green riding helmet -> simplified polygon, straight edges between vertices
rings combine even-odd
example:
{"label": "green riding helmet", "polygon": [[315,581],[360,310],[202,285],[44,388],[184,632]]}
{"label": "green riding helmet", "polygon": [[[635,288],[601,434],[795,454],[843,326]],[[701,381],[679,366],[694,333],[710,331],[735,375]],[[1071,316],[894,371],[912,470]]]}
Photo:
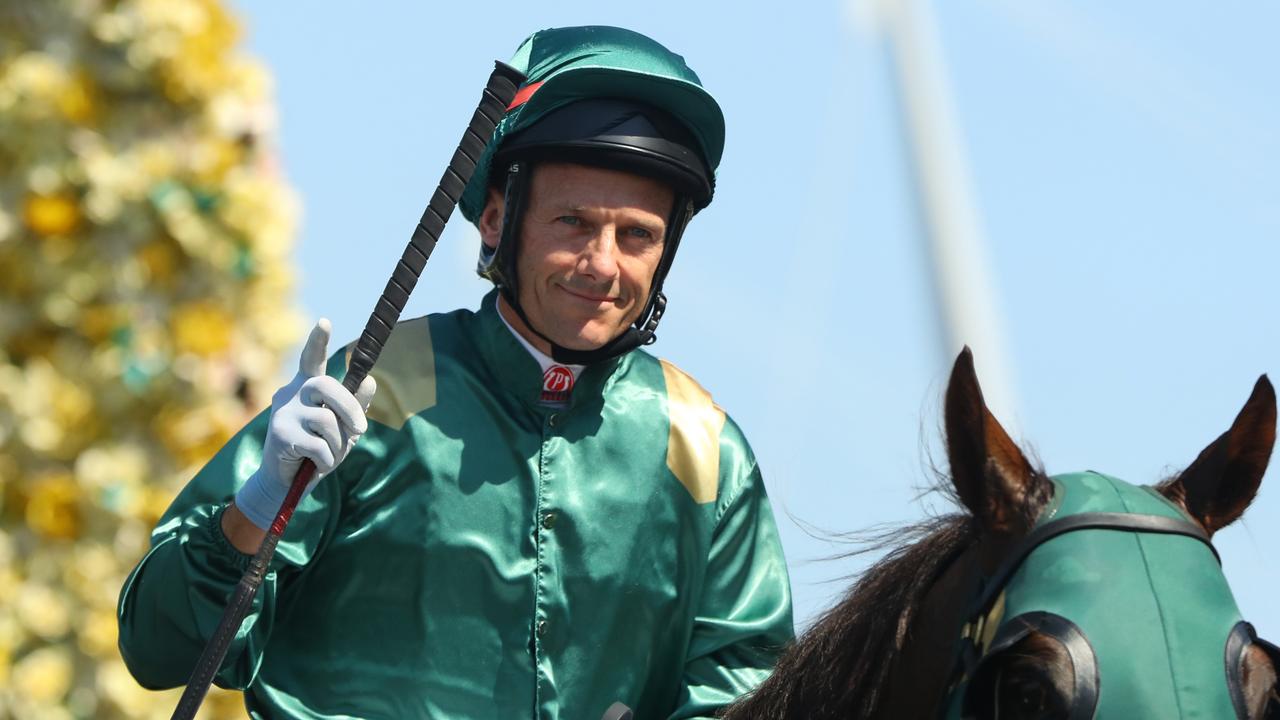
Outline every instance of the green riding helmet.
{"label": "green riding helmet", "polygon": [[1258,637],[1242,618],[1205,531],[1154,489],[1134,486],[1096,471],[1054,476],[1055,496],[1033,529],[986,582],[969,625],[965,629],[954,670],[952,691],[942,717],[953,720],[1016,716],[1019,709],[1000,707],[999,658],[1017,651],[1017,643],[1033,630],[1059,644],[1070,660],[1073,678],[1065,715],[1072,720],[1125,720],[1139,718],[1198,718],[1229,720],[1246,717],[1241,668],[1243,653],[1256,644],[1280,663],[1280,650]]}
{"label": "green riding helmet", "polygon": [[[710,203],[714,192],[714,173],[723,151],[724,123],[720,108],[682,58],[647,37],[625,29],[601,26],[544,29],[523,41],[510,63],[528,77],[493,133],[459,202],[465,218],[477,224],[490,186],[504,189],[506,203],[502,235],[495,250],[482,246],[477,271],[494,282],[527,326],[552,345],[552,357],[561,362],[585,364],[613,357],[652,342],[667,301],[661,290],[686,224],[696,212]],[[600,349],[580,352],[556,345],[528,320],[519,302],[515,264],[519,232],[533,164],[550,160],[597,166],[655,178],[671,187],[676,196],[668,221],[662,256],[651,284],[650,294],[634,326]]]}

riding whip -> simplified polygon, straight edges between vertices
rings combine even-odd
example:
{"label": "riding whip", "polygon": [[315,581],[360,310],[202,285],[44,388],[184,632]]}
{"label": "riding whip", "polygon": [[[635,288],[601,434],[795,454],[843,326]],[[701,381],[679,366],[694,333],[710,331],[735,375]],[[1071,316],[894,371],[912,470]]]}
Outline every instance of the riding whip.
{"label": "riding whip", "polygon": [[627,706],[620,702],[614,702],[606,711],[600,720],[632,720],[634,716],[632,710]]}
{"label": "riding whip", "polygon": [[[463,136],[371,315],[351,355],[343,385],[353,395],[377,360],[446,224],[474,171],[477,161],[525,77],[521,72],[501,62],[496,62],[479,104]],[[215,631],[200,656],[171,720],[191,720],[198,710],[267,572],[276,547],[300,499],[316,470],[312,460],[304,459],[266,536],[236,588]]]}

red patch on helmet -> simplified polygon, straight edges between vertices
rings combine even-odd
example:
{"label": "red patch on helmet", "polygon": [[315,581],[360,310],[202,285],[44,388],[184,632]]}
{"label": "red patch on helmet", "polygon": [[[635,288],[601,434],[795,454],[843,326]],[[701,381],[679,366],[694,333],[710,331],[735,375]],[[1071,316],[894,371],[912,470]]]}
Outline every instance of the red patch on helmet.
{"label": "red patch on helmet", "polygon": [[525,86],[519,89],[506,109],[509,112],[514,109],[527,102],[536,91],[543,83],[543,80]]}

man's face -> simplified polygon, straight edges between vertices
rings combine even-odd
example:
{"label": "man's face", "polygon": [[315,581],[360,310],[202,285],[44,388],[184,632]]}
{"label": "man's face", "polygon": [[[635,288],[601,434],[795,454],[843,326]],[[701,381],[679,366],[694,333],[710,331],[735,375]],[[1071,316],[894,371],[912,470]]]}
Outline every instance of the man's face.
{"label": "man's face", "polygon": [[[529,191],[516,264],[521,305],[533,325],[560,346],[578,351],[602,347],[635,321],[642,310],[662,254],[667,218],[675,198],[671,190],[660,182],[633,174],[573,164],[546,163],[536,164]],[[502,196],[492,192],[480,224],[483,241],[494,247],[501,232]]]}

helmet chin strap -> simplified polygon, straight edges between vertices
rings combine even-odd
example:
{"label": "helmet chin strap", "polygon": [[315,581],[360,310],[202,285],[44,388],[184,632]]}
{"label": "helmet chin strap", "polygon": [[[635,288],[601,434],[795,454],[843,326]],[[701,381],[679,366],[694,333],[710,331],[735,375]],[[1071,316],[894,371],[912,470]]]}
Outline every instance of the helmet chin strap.
{"label": "helmet chin strap", "polygon": [[577,350],[561,346],[536,328],[519,303],[513,301],[504,285],[501,289],[504,298],[531,332],[549,344],[553,361],[568,365],[586,365],[620,356],[643,345],[652,344],[656,339],[655,332],[666,303],[666,298],[661,292],[657,293],[653,309],[642,329],[632,325],[620,334],[602,346],[591,350]]}
{"label": "helmet chin strap", "polygon": [[694,211],[693,204],[685,197],[676,195],[667,225],[662,256],[655,271],[648,300],[638,319],[623,332],[602,346],[591,350],[577,350],[561,346],[537,328],[528,316],[519,301],[516,261],[519,230],[523,218],[532,168],[528,162],[515,162],[510,165],[504,196],[505,200],[503,225],[498,244],[486,266],[482,257],[482,274],[494,281],[507,302],[528,329],[550,345],[552,359],[563,364],[588,365],[621,356],[637,348],[656,342],[656,329],[665,311],[667,302],[662,287],[684,230]]}

